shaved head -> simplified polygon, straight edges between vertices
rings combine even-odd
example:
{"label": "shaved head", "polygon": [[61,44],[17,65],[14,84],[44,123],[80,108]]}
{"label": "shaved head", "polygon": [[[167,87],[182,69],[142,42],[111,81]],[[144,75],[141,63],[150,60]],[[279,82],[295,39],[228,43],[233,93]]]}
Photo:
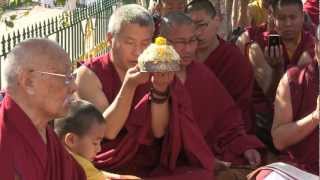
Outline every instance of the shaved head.
{"label": "shaved head", "polygon": [[160,25],[160,34],[163,36],[167,37],[171,32],[173,26],[191,25],[193,25],[193,22],[191,18],[185,14],[181,12],[172,12],[163,17],[163,20]]}
{"label": "shaved head", "polygon": [[4,87],[6,88],[11,87],[15,87],[17,84],[17,77],[19,73],[23,70],[30,69],[36,69],[43,68],[48,69],[55,66],[68,65],[71,63],[65,60],[69,60],[68,55],[58,44],[50,40],[46,39],[31,39],[24,41],[17,45],[8,55],[4,63]]}

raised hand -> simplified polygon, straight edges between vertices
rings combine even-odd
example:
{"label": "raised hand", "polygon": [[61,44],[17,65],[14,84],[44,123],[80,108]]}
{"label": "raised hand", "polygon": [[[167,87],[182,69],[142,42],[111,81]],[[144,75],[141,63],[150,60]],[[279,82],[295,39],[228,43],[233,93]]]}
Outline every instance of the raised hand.
{"label": "raised hand", "polygon": [[259,152],[257,150],[253,149],[249,149],[245,151],[244,154],[245,158],[248,160],[249,164],[256,167],[257,166],[261,163],[261,156]]}
{"label": "raised hand", "polygon": [[125,83],[129,85],[134,88],[141,84],[147,83],[148,82],[150,77],[150,73],[146,72],[141,72],[138,67],[139,66],[134,66],[136,67],[129,68],[126,73],[124,80],[124,84]]}
{"label": "raised hand", "polygon": [[265,47],[265,49],[264,54],[267,61],[270,66],[274,68],[279,66],[282,67],[283,62],[284,64],[283,55],[283,46],[281,45],[279,46],[272,46],[271,45],[270,50],[268,46]]}
{"label": "raised hand", "polygon": [[157,91],[164,92],[167,90],[170,84],[173,80],[174,76],[174,72],[163,72],[159,73],[153,73],[151,80],[152,84],[153,84],[153,88],[157,90]]}

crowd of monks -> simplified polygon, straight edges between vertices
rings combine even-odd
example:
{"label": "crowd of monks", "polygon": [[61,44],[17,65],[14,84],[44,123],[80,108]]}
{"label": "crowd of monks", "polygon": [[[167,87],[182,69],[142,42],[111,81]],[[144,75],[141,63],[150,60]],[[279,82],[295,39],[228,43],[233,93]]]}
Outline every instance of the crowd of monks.
{"label": "crowd of monks", "polygon": [[[93,161],[96,168],[113,173],[130,174],[143,179],[183,179],[234,180],[247,179],[249,173],[262,166],[275,162],[285,162],[307,173],[319,175],[319,137],[320,107],[319,86],[320,40],[319,15],[319,1],[308,0],[304,3],[300,0],[257,0],[250,3],[248,7],[250,18],[242,27],[243,31],[233,42],[229,42],[220,31],[222,20],[221,14],[210,0],[160,0],[155,2],[151,12],[136,4],[124,5],[115,10],[110,18],[106,38],[111,48],[106,54],[87,60],[72,73],[69,55],[58,45],[50,40],[40,39],[31,39],[18,44],[10,53],[5,61],[3,76],[5,81],[5,87],[0,107],[0,179],[7,180],[60,180],[87,179],[86,173],[65,149],[52,129],[52,120],[65,116],[74,98],[82,99],[90,102],[102,113],[105,120],[105,129],[100,151]],[[181,70],[177,72],[149,73],[140,71],[137,65],[137,58],[149,44],[158,36],[163,36],[181,57]],[[272,171],[262,171],[249,178],[261,180],[268,176]],[[280,38],[279,44],[270,46],[270,34],[278,34]]]}

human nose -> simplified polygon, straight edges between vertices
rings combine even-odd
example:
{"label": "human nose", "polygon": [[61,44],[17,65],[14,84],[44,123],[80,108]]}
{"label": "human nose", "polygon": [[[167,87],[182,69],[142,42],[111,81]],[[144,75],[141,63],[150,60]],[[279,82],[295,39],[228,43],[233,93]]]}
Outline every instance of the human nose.
{"label": "human nose", "polygon": [[96,154],[100,152],[101,150],[101,145],[99,144],[96,149]]}
{"label": "human nose", "polygon": [[292,22],[290,18],[286,18],[285,20],[285,24],[286,26],[290,26],[292,23]]}
{"label": "human nose", "polygon": [[189,52],[194,50],[197,44],[197,40],[191,40],[185,43],[185,47],[188,51]]}

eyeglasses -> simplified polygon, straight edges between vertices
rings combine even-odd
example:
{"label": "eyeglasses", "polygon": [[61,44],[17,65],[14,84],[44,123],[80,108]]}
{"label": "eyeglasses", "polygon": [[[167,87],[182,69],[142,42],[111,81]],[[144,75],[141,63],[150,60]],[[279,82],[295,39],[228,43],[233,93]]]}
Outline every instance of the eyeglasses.
{"label": "eyeglasses", "polygon": [[39,73],[53,76],[65,78],[64,84],[67,85],[68,85],[72,82],[75,81],[77,73],[76,75],[76,73],[64,74],[54,73],[42,71],[33,70],[32,72],[37,72]]}
{"label": "eyeglasses", "polygon": [[180,46],[180,47],[184,46],[183,47],[187,45],[194,46],[192,45],[196,45],[197,41],[198,42],[196,38],[191,38],[193,39],[185,40],[179,40],[175,41],[171,40],[168,39],[169,42],[175,46]]}
{"label": "eyeglasses", "polygon": [[208,27],[209,23],[210,22],[205,22],[201,23],[196,23],[195,26],[196,24],[196,29],[197,31],[201,31],[202,32],[203,31]]}

